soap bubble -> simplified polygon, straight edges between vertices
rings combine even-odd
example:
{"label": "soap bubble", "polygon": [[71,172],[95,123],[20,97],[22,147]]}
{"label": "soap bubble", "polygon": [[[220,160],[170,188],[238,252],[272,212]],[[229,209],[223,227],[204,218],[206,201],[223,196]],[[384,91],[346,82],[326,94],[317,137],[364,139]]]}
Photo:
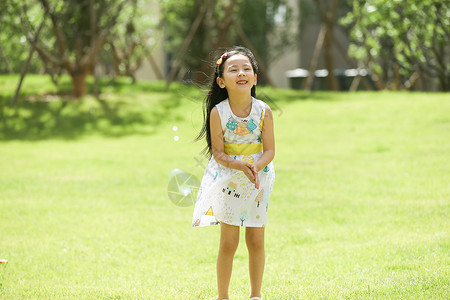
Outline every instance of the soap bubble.
{"label": "soap bubble", "polygon": [[[174,132],[178,131],[178,126],[174,125],[172,128],[173,133]],[[179,136],[177,135],[176,134],[173,138],[176,143],[179,139]]]}
{"label": "soap bubble", "polygon": [[187,207],[192,205],[195,203],[197,194],[200,184],[197,178],[196,178],[191,174],[185,172],[179,169],[173,169],[169,174],[168,195],[170,200],[176,205],[182,207]]}

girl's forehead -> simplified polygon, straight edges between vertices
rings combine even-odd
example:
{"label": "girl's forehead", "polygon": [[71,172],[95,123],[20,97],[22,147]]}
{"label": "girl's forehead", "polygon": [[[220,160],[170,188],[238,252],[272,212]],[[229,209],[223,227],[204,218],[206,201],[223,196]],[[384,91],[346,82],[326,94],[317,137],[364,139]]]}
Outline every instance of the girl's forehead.
{"label": "girl's forehead", "polygon": [[226,64],[227,66],[236,65],[242,65],[247,64],[251,65],[250,59],[246,56],[242,54],[235,54],[226,60]]}

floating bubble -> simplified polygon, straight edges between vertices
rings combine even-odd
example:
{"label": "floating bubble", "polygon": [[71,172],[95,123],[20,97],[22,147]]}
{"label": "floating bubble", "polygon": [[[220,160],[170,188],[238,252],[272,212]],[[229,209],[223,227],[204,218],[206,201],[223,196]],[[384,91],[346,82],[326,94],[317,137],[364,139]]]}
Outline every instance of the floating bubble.
{"label": "floating bubble", "polygon": [[173,169],[169,174],[168,195],[170,200],[176,205],[182,207],[187,207],[193,205],[195,202],[200,183],[196,177],[179,169]]}
{"label": "floating bubble", "polygon": [[174,141],[178,141],[179,139],[179,137],[178,136],[174,136]]}
{"label": "floating bubble", "polygon": [[176,169],[172,169],[169,174],[169,178],[170,178],[178,174],[184,173],[181,169],[175,168]]}
{"label": "floating bubble", "polygon": [[175,125],[176,126],[173,126],[172,130],[175,131],[179,130],[177,129],[179,128]]}

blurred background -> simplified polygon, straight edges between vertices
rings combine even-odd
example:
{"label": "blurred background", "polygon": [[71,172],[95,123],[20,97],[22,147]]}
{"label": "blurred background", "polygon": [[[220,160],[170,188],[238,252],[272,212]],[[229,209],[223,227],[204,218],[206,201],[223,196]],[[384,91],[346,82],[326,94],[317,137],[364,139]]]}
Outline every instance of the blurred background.
{"label": "blurred background", "polygon": [[233,45],[243,45],[253,50],[261,67],[260,82],[274,87],[310,90],[397,90],[446,91],[450,90],[450,13],[447,1],[427,0],[422,1],[412,0],[398,1],[388,0],[354,1],[320,0],[107,0],[54,1],[50,0],[4,0],[0,5],[0,74],[29,73],[48,74],[56,86],[65,73],[71,77],[73,95],[79,97],[86,93],[86,78],[91,75],[95,78],[92,93],[99,94],[98,77],[128,76],[133,84],[137,80],[165,80],[169,86],[172,81],[192,82],[196,84],[207,83],[211,65],[221,48]]}

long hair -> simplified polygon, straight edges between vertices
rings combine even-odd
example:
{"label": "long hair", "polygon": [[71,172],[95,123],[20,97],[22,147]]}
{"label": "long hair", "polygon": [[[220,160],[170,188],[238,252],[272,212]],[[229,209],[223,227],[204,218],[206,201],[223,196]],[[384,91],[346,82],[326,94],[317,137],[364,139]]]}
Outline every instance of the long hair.
{"label": "long hair", "polygon": [[[248,57],[252,66],[254,74],[258,74],[258,68],[256,60],[252,52],[247,48],[240,46],[235,46],[226,50],[228,52],[227,56],[223,58],[221,63],[218,68],[216,64],[214,64],[215,69],[213,74],[208,93],[205,98],[203,104],[203,125],[201,130],[195,140],[196,141],[206,138],[207,145],[203,152],[207,154],[208,157],[211,157],[212,153],[210,122],[210,114],[212,109],[220,102],[228,98],[228,93],[226,88],[221,88],[217,83],[217,79],[218,77],[222,78],[224,69],[225,62],[231,57],[237,54],[241,54]],[[251,96],[256,97],[256,86],[251,87]],[[223,55],[219,55],[214,62],[219,59]]]}

